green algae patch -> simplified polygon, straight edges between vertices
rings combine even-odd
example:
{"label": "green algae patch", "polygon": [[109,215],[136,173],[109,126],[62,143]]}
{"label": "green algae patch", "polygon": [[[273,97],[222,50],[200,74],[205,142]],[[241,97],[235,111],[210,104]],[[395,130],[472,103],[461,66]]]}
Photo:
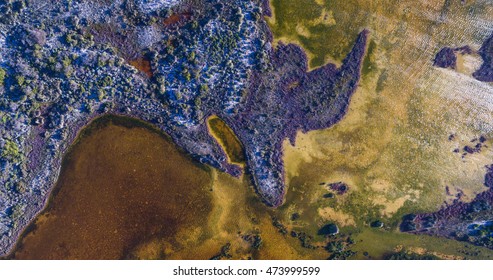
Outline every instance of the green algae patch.
{"label": "green algae patch", "polygon": [[0,68],[0,86],[3,86],[4,85],[4,81],[6,76],[6,71],[2,68]]}
{"label": "green algae patch", "polygon": [[266,18],[274,35],[275,41],[280,41],[300,44],[307,52],[310,60],[309,63],[310,68],[315,68],[323,65],[328,62],[340,62],[350,50],[354,39],[361,30],[359,26],[364,26],[366,19],[363,17],[353,17],[358,14],[369,5],[363,3],[363,7],[347,1],[325,1],[307,0],[303,1],[293,0],[271,0],[271,6],[273,13],[272,18]]}
{"label": "green algae patch", "polygon": [[359,240],[353,247],[353,250],[358,251],[355,259],[384,259],[394,254],[401,252],[406,252],[410,254],[425,255],[430,255],[440,259],[489,259],[493,258],[493,251],[488,249],[472,245],[466,245],[462,242],[425,235],[413,235],[379,229],[373,229],[367,228],[358,233],[354,234],[354,239]]}
{"label": "green algae patch", "polygon": [[211,116],[207,121],[208,127],[210,132],[213,136],[218,142],[226,153],[228,157],[230,163],[244,164],[245,158],[243,147],[241,143],[236,136],[229,126],[222,120],[215,116]]}

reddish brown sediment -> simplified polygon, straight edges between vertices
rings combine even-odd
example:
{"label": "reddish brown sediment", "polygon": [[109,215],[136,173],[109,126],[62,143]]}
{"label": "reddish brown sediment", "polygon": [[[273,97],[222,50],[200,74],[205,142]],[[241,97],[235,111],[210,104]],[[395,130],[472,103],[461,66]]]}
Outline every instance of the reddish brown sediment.
{"label": "reddish brown sediment", "polygon": [[183,13],[179,13],[173,14],[163,20],[163,24],[168,27],[180,22],[180,21],[184,20],[188,20],[192,17],[192,13],[190,12],[185,12]]}
{"label": "reddish brown sediment", "polygon": [[145,75],[150,78],[154,75],[153,74],[151,66],[150,61],[144,58],[140,58],[133,60],[129,61],[129,64],[133,66],[140,71],[145,74],[147,74]]}

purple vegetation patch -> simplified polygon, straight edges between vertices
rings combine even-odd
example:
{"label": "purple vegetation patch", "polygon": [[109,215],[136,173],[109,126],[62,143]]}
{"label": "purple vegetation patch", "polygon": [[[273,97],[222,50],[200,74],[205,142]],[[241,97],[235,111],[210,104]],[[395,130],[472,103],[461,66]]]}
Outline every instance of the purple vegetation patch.
{"label": "purple vegetation patch", "polygon": [[336,182],[338,183],[333,183],[329,184],[330,189],[336,192],[340,195],[345,194],[349,189],[348,185],[342,182]]}
{"label": "purple vegetation patch", "polygon": [[490,37],[484,42],[478,53],[479,53],[483,60],[483,63],[479,70],[472,74],[477,80],[485,82],[493,82],[493,32]]}
{"label": "purple vegetation patch", "polygon": [[438,67],[455,69],[456,67],[457,58],[454,49],[447,47],[445,47],[438,52],[435,57],[433,65]]}
{"label": "purple vegetation patch", "polygon": [[485,178],[484,185],[492,189],[493,189],[493,165],[489,165],[491,166],[487,166],[488,171],[487,172],[485,176]]}
{"label": "purple vegetation patch", "polygon": [[462,46],[464,47],[454,48],[446,47],[440,50],[436,55],[434,59],[434,63],[433,65],[437,67],[444,68],[456,69],[457,65],[456,66],[457,60],[457,53],[463,54],[471,54],[473,53],[472,49],[468,46]]}
{"label": "purple vegetation patch", "polygon": [[247,158],[247,164],[255,185],[262,199],[270,206],[278,206],[282,204],[285,192],[283,156],[282,145],[284,139],[289,139],[294,146],[297,130],[305,132],[318,129],[328,128],[342,119],[347,110],[351,96],[355,91],[358,85],[363,58],[366,50],[368,31],[364,30],[359,34],[352,49],[343,62],[342,66],[338,68],[333,64],[328,64],[308,73],[307,55],[300,47],[292,44],[285,45],[280,43],[277,49],[272,55],[272,72],[254,72],[250,81],[249,93],[247,99],[236,114],[232,116],[220,115],[236,134],[244,146]]}
{"label": "purple vegetation patch", "polygon": [[265,16],[271,17],[272,15],[272,11],[270,5],[270,0],[263,0],[261,4],[262,4],[262,9]]}

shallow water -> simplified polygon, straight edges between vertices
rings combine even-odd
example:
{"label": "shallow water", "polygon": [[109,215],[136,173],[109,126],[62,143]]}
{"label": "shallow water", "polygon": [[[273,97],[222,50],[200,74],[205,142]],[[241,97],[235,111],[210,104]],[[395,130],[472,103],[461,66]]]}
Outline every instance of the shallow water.
{"label": "shallow water", "polygon": [[[267,207],[259,201],[251,185],[248,175],[237,178],[197,163],[184,154],[165,136],[151,126],[136,120],[112,116],[108,116],[96,120],[83,130],[64,159],[61,174],[46,208],[25,231],[10,258],[19,259],[208,259],[219,255],[223,246],[229,243],[231,248],[229,253],[221,258],[245,259],[249,258],[262,259],[297,259],[324,258],[327,254],[323,249],[309,250],[301,247],[298,240],[286,234],[281,234],[272,222],[273,217],[281,219],[288,214]],[[257,236],[263,239],[260,248],[254,248],[247,236]]]}
{"label": "shallow water", "polygon": [[232,130],[227,125],[224,121],[217,117],[210,117],[207,122],[210,132],[218,141],[223,148],[227,155],[230,163],[243,164],[245,161],[245,157],[243,147],[241,143]]}
{"label": "shallow water", "polygon": [[[298,178],[291,178],[285,205],[276,209],[270,208],[261,203],[251,186],[248,174],[237,178],[197,163],[184,154],[164,135],[145,123],[130,119],[110,116],[98,119],[85,128],[64,159],[61,174],[47,207],[28,228],[19,241],[10,258],[21,259],[208,259],[214,257],[225,259],[323,259],[332,254],[325,249],[326,243],[352,237],[356,243],[344,249],[357,251],[355,258],[366,258],[361,253],[369,252],[368,258],[381,258],[399,246],[425,243],[439,254],[454,258],[466,248],[456,241],[398,233],[392,230],[378,229],[373,230],[362,224],[360,220],[341,222],[342,217],[338,211],[327,212],[332,202],[322,196],[328,191],[325,187],[315,183],[309,184]],[[341,227],[341,233],[335,237],[319,236],[316,231],[328,221],[334,221]],[[299,238],[291,236],[292,231],[310,236],[312,248],[304,248]],[[489,250],[473,248],[483,258],[488,258]],[[350,199],[351,193],[333,198],[342,201]],[[221,256],[221,248],[229,243],[229,251]],[[260,238],[261,242],[256,245],[252,243],[253,238]],[[279,224],[286,230],[284,234],[279,231]],[[292,220],[293,213],[298,213],[299,218]]]}
{"label": "shallow water", "polygon": [[212,183],[210,172],[207,168],[198,165],[180,151],[163,135],[150,129],[140,122],[124,118],[105,117],[94,122],[83,131],[77,142],[65,157],[62,171],[48,206],[36,219],[18,245],[13,257],[17,259],[110,259],[133,258],[132,252],[142,243],[158,238],[173,243],[173,238],[179,228],[201,223],[211,210],[210,188]]}

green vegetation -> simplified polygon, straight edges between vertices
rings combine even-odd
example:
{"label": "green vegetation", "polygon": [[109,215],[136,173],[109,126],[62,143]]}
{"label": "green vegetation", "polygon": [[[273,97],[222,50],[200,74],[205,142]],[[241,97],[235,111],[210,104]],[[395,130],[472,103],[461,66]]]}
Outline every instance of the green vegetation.
{"label": "green vegetation", "polygon": [[17,75],[15,78],[17,83],[19,86],[23,86],[25,82],[25,77],[20,75]]}
{"label": "green vegetation", "polygon": [[15,228],[17,228],[19,225],[18,221],[23,214],[24,214],[24,210],[26,206],[26,205],[22,203],[18,203],[20,204],[17,204],[10,209],[10,213],[9,215],[15,222],[11,225]]}
{"label": "green vegetation", "polygon": [[441,259],[433,255],[427,254],[422,254],[422,255],[410,252],[402,251],[393,254],[387,255],[385,259],[390,260],[438,260]]}
{"label": "green vegetation", "polygon": [[72,63],[71,59],[67,56],[66,56],[62,59],[62,63],[64,67],[65,68],[69,67]]}
{"label": "green vegetation", "polygon": [[203,95],[207,94],[209,92],[209,88],[207,84],[202,84],[200,87],[200,94]]}
{"label": "green vegetation", "polygon": [[0,123],[4,124],[7,123],[7,122],[9,118],[9,116],[5,114],[4,116],[3,114],[0,120]]}
{"label": "green vegetation", "polygon": [[182,73],[183,76],[188,83],[191,79],[191,75],[188,69],[187,68],[183,68]]}
{"label": "green vegetation", "polygon": [[379,229],[373,229],[367,228],[358,233],[354,234],[354,239],[359,241],[350,248],[358,253],[355,258],[365,258],[363,253],[366,252],[371,258],[376,259],[388,258],[396,253],[402,252],[419,254],[420,255],[432,255],[438,258],[449,258],[484,259],[489,259],[493,257],[493,251],[488,249],[449,239],[424,235],[416,235],[397,232],[390,232]]}
{"label": "green vegetation", "polygon": [[106,87],[108,87],[112,85],[113,83],[113,79],[110,75],[106,76],[98,82],[99,86]]}
{"label": "green vegetation", "polygon": [[374,53],[377,46],[374,40],[370,40],[369,46],[368,47],[367,54],[363,62],[362,69],[362,73],[363,75],[367,75],[377,68],[376,64],[371,60],[373,60],[372,57]]}
{"label": "green vegetation", "polygon": [[196,55],[197,54],[193,51],[189,53],[187,57],[190,62],[191,62],[195,61]]}
{"label": "green vegetation", "polygon": [[212,37],[209,47],[210,58],[213,62],[217,62],[222,61],[227,54],[226,52],[236,48],[239,40],[239,35],[235,33],[229,32],[223,36],[218,36]]}
{"label": "green vegetation", "polygon": [[3,86],[5,77],[6,77],[6,71],[2,68],[0,68],[0,86]]}
{"label": "green vegetation", "polygon": [[18,145],[13,141],[9,140],[7,140],[2,150],[2,157],[13,160],[17,160],[20,159],[21,155]]}
{"label": "green vegetation", "polygon": [[98,92],[98,100],[101,101],[106,97],[106,93],[104,89],[99,89]]}

